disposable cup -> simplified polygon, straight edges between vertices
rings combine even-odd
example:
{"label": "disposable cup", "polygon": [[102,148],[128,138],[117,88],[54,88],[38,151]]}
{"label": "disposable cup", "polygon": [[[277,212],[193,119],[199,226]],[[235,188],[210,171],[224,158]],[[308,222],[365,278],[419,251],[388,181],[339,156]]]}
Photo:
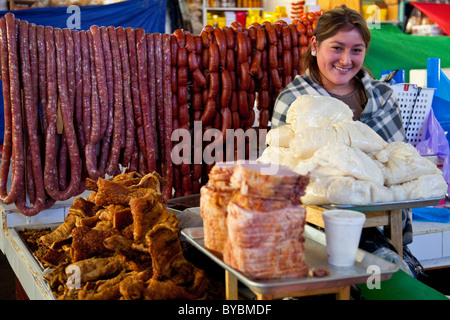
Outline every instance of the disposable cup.
{"label": "disposable cup", "polygon": [[366,219],[364,214],[356,211],[348,210],[327,210],[323,212],[323,217],[325,229],[328,258],[329,263],[336,266],[352,266],[355,261],[363,225]]}

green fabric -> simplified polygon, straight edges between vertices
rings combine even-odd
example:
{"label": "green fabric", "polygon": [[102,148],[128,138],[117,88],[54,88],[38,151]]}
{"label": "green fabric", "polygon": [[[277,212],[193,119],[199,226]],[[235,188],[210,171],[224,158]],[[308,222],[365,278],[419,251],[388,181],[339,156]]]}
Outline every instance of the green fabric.
{"label": "green fabric", "polygon": [[360,284],[359,286],[363,298],[369,300],[449,300],[445,295],[426,285],[401,270],[395,272],[389,280],[383,281],[380,284],[380,289],[369,289],[366,284]]}
{"label": "green fabric", "polygon": [[371,28],[371,32],[372,38],[366,58],[366,62],[376,79],[380,79],[382,70],[401,69],[405,69],[405,82],[409,83],[409,69],[427,69],[427,58],[440,58],[441,68],[450,68],[450,36],[415,36],[403,33],[399,27],[389,24],[381,24],[379,29]]}

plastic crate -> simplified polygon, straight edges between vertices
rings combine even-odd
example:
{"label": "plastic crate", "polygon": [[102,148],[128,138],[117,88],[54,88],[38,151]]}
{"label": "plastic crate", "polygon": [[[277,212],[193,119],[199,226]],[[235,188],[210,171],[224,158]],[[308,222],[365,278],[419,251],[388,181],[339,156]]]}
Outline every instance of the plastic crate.
{"label": "plastic crate", "polygon": [[425,133],[423,130],[424,125],[428,119],[430,112],[435,88],[423,88],[413,84],[396,84],[391,86],[394,91],[397,101],[401,110],[401,116],[408,142],[415,146],[425,138]]}

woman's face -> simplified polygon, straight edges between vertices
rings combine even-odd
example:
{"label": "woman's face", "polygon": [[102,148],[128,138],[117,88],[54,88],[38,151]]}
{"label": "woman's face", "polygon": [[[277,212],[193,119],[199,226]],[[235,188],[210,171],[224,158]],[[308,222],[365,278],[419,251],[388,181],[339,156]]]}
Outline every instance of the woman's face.
{"label": "woman's face", "polygon": [[366,47],[363,39],[357,29],[353,29],[348,31],[340,31],[332,37],[318,43],[313,36],[312,41],[312,51],[316,51],[317,62],[322,79],[323,86],[328,91],[337,94],[349,94],[353,88],[353,78],[361,68],[363,63],[366,51]]}

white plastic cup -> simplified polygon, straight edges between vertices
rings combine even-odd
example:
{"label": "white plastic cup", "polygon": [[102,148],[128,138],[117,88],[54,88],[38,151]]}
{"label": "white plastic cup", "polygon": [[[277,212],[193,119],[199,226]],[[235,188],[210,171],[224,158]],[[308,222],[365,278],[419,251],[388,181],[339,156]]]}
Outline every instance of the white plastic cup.
{"label": "white plastic cup", "polygon": [[352,266],[355,261],[361,235],[363,225],[366,219],[364,214],[356,211],[335,209],[336,210],[327,210],[323,212],[323,217],[325,229],[328,258],[329,263],[336,266]]}

